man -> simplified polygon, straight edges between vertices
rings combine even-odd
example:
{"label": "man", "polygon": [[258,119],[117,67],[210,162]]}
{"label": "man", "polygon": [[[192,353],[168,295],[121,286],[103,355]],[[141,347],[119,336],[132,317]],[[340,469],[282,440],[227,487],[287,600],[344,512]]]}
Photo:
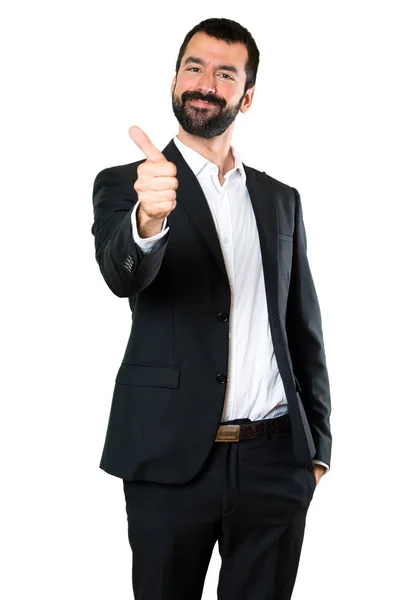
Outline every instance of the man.
{"label": "man", "polygon": [[100,468],[123,479],[130,544],[133,552],[132,582],[135,598],[146,600],[200,600],[213,548],[217,540],[222,561],[218,586],[218,600],[283,600],[291,598],[300,556],[307,510],[319,480],[331,462],[330,395],[319,306],[306,254],[306,239],[299,191],[243,163],[231,142],[235,117],[251,108],[260,53],[250,33],[237,23],[226,19],[206,19],[190,31],[181,46],[171,90],[173,108],[180,130],[161,153],[139,127],[130,127],[130,135],[147,159],[102,170],[95,179],[93,200],[96,258],[107,285],[119,297],[128,297],[133,319],[129,340],[117,376]]}

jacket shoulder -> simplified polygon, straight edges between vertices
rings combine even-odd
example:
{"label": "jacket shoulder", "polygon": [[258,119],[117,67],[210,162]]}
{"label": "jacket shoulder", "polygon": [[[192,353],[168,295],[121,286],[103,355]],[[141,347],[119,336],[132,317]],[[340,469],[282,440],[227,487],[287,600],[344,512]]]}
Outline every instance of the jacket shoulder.
{"label": "jacket shoulder", "polygon": [[137,167],[147,159],[145,159],[138,161],[121,165],[117,165],[105,168],[98,172],[95,178],[95,181],[99,181],[102,180],[106,181],[115,180],[131,180],[133,185],[137,177]]}
{"label": "jacket shoulder", "polygon": [[279,193],[287,197],[288,196],[294,197],[295,188],[271,176],[265,172],[259,170],[255,168],[246,166],[248,171],[259,179],[264,180],[266,177],[268,181],[275,193]]}

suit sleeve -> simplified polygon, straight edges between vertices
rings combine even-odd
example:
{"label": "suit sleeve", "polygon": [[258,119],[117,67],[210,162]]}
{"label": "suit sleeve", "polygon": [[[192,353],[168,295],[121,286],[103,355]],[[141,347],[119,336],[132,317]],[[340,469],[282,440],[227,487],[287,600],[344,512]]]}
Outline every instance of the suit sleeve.
{"label": "suit sleeve", "polygon": [[149,286],[159,272],[170,235],[169,231],[160,245],[149,253],[144,253],[133,238],[133,234],[131,218],[137,199],[137,194],[131,182],[124,178],[118,168],[112,167],[99,172],[95,179],[93,189],[93,205],[94,219],[91,230],[95,240],[95,256],[104,279],[111,291],[119,297],[131,297]]}
{"label": "suit sleeve", "polygon": [[300,395],[306,414],[316,448],[316,453],[313,458],[324,463],[329,467],[330,462],[332,438],[330,428],[330,417],[331,409],[330,388],[326,362],[320,308],[307,256],[307,242],[300,196],[297,190],[293,188],[295,195],[295,224],[293,242],[293,254],[291,275],[289,287],[286,320],[287,337],[295,375],[300,385]]}

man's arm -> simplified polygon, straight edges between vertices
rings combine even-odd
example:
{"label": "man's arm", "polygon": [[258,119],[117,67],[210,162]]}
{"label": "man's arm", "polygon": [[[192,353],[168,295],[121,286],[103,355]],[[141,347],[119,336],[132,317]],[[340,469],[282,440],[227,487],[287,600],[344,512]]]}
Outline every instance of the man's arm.
{"label": "man's arm", "polygon": [[331,411],[330,388],[327,370],[322,328],[320,308],[307,256],[307,242],[300,196],[297,190],[293,188],[295,196],[295,226],[293,238],[293,253],[291,277],[289,287],[286,322],[286,328],[290,352],[295,374],[300,384],[300,394],[316,448],[316,454],[312,459],[329,468],[330,463],[332,439],[329,419]]}
{"label": "man's arm", "polygon": [[133,235],[133,226],[131,218],[138,200],[137,194],[131,182],[124,178],[119,168],[113,167],[99,172],[95,179],[93,189],[93,198],[94,220],[91,231],[95,238],[95,256],[105,281],[113,293],[120,297],[129,297],[145,289],[154,279],[159,271],[170,234],[169,229],[163,232],[165,239],[160,247],[151,250],[149,254],[144,253],[135,241]]}

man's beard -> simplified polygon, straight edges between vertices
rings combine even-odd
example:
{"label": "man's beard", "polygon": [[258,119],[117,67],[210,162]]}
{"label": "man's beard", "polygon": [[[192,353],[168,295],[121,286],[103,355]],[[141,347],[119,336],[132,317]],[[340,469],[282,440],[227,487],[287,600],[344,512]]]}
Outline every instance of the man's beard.
{"label": "man's beard", "polygon": [[[180,100],[173,91],[172,96],[172,105],[173,111],[181,127],[188,133],[192,135],[208,139],[223,134],[235,119],[240,109],[241,103],[245,95],[244,93],[237,105],[225,108],[226,104],[226,100],[210,95],[203,95],[199,92],[187,91],[182,94]],[[186,104],[190,100],[204,100],[214,104],[208,108]]]}

